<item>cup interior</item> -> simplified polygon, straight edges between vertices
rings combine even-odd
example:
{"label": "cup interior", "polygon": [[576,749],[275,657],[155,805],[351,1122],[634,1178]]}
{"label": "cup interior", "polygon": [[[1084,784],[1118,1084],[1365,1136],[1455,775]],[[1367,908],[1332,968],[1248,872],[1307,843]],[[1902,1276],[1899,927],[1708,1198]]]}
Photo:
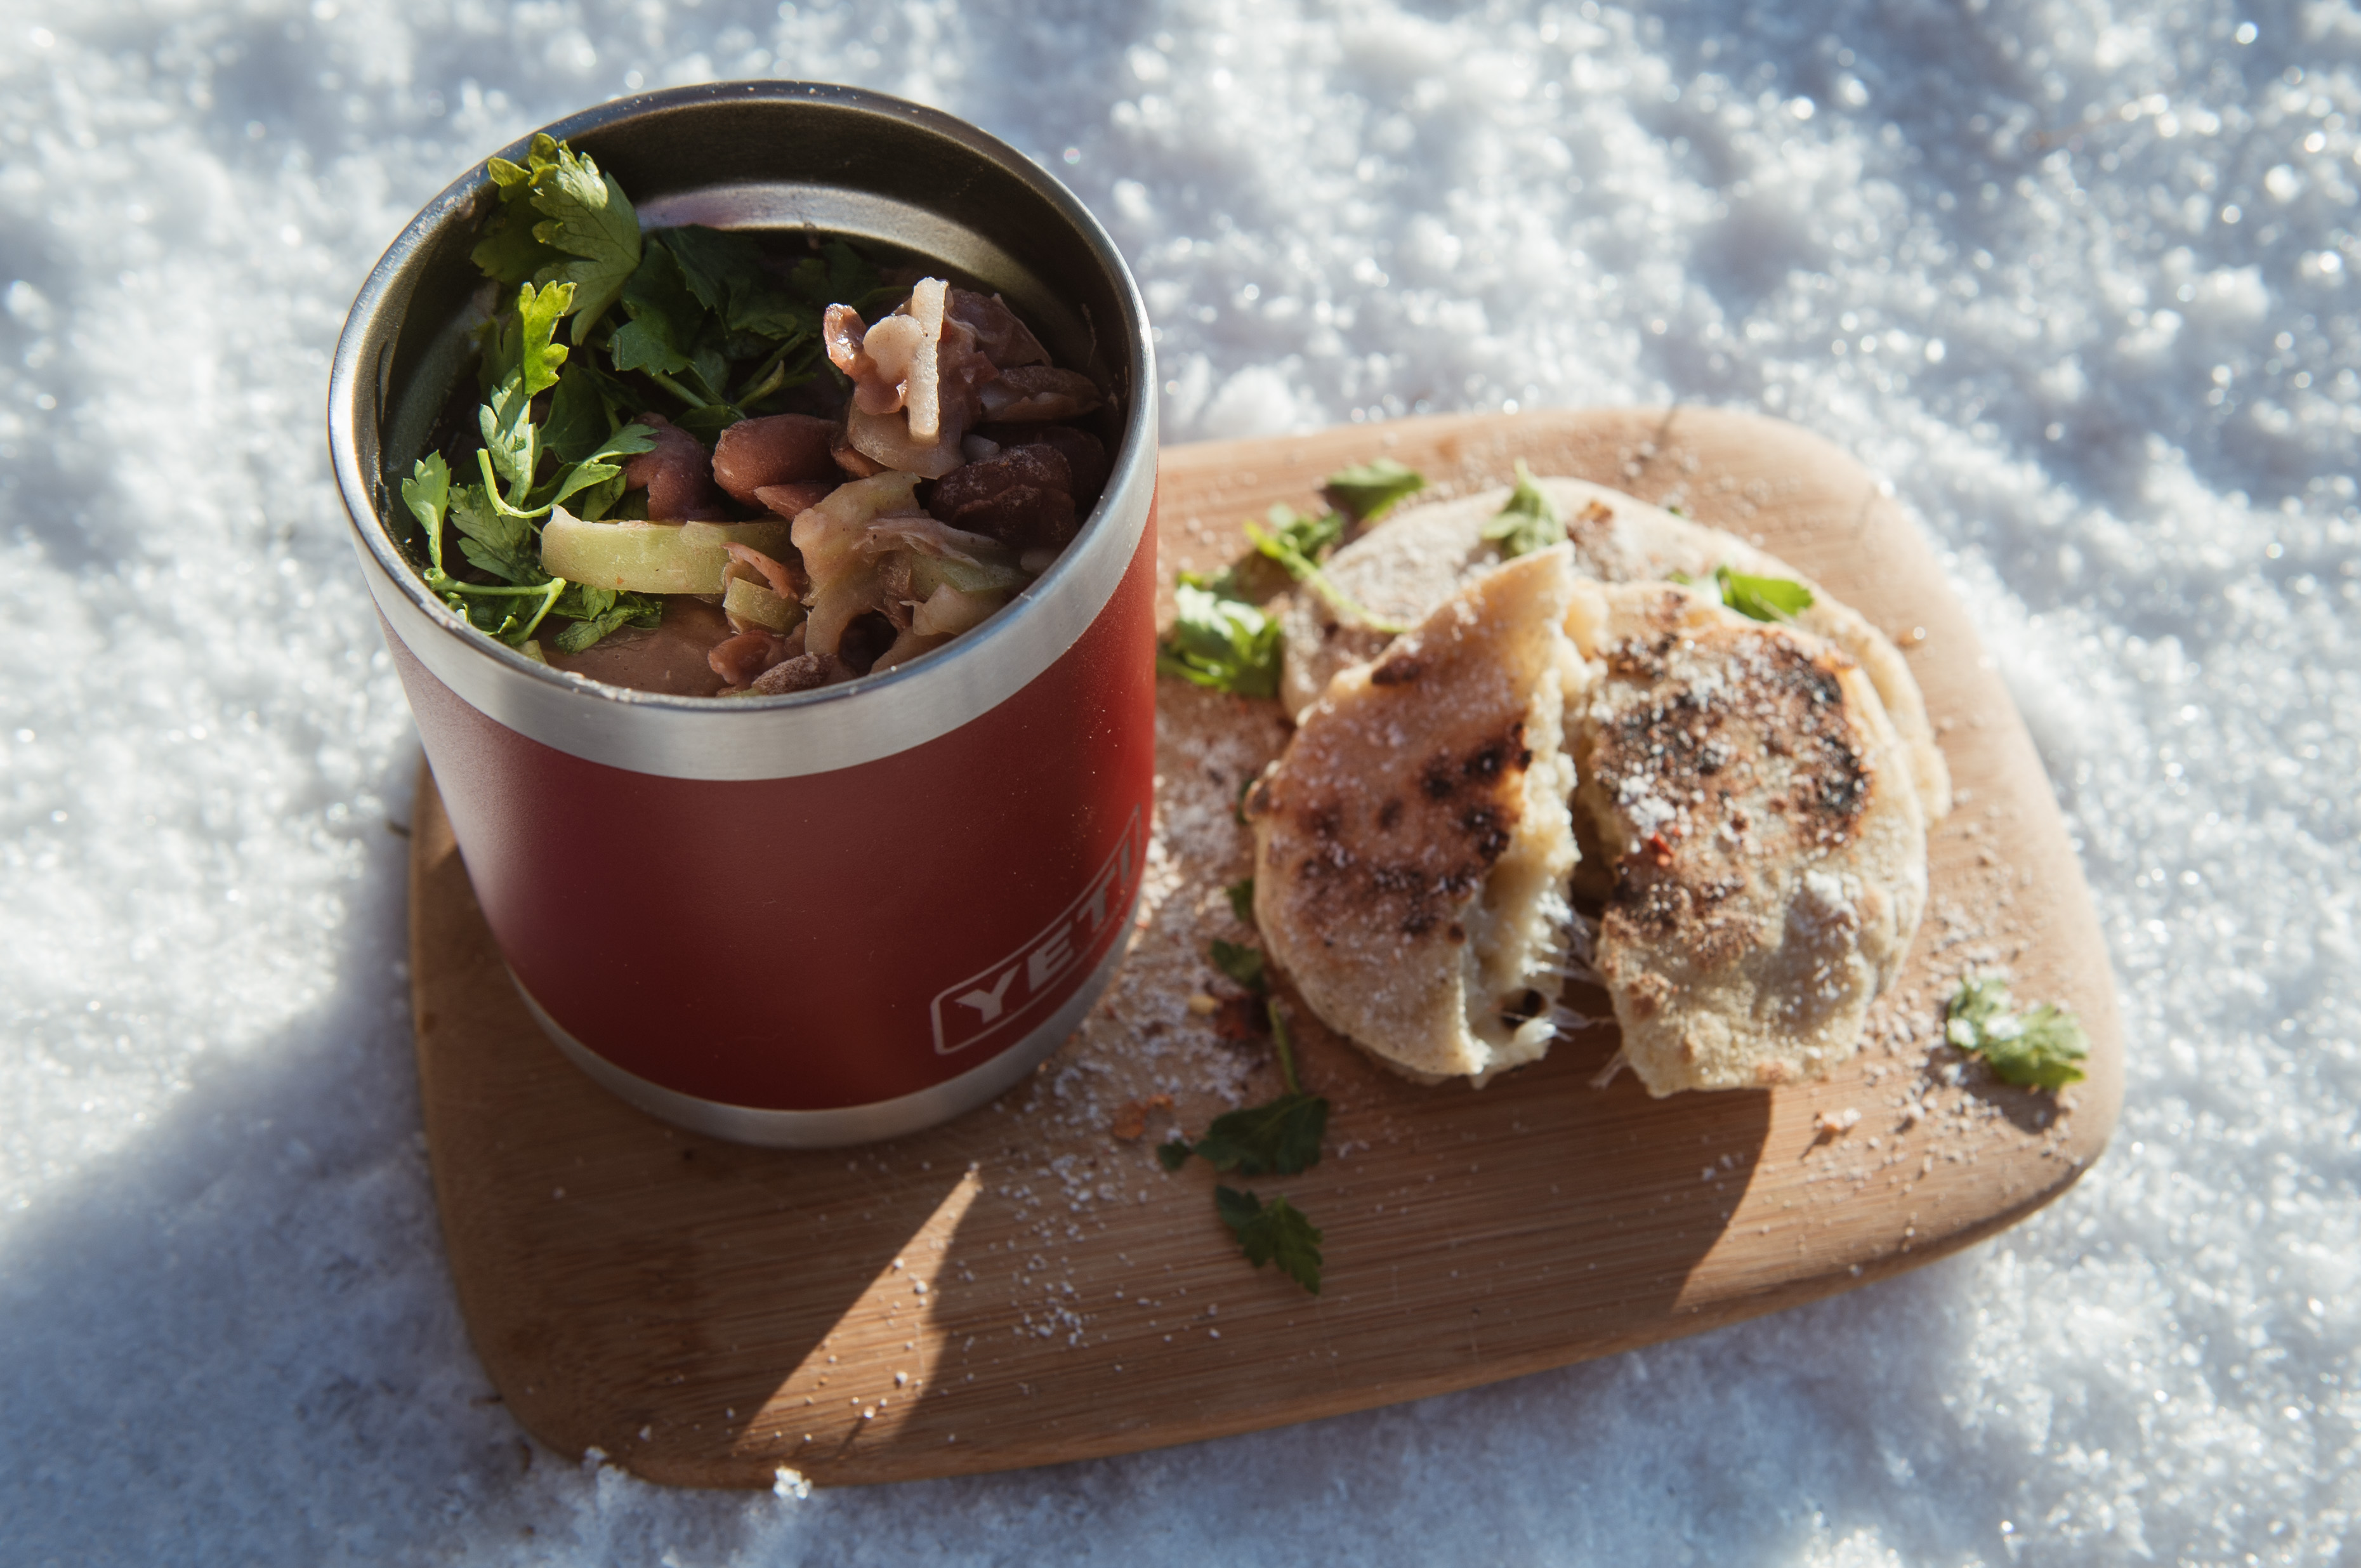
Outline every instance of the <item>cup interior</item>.
{"label": "cup interior", "polygon": [[[1152,433],[1145,428],[1146,323],[1127,273],[1104,230],[1073,196],[1029,159],[959,120],[915,104],[850,88],[762,82],[684,89],[616,101],[545,128],[615,176],[647,229],[685,224],[849,239],[882,260],[919,263],[961,285],[1001,293],[1062,367],[1086,372],[1109,396],[1097,430],[1119,472]],[[477,330],[497,306],[496,290],[468,258],[498,198],[480,163],[433,202],[398,239],[366,285],[338,354],[338,378],[359,383],[331,400],[331,444],[345,444],[368,492],[376,527],[363,529],[368,546],[423,607],[437,609],[409,564],[412,522],[398,501],[399,483],[474,373]],[[522,161],[522,140],[501,154]]]}

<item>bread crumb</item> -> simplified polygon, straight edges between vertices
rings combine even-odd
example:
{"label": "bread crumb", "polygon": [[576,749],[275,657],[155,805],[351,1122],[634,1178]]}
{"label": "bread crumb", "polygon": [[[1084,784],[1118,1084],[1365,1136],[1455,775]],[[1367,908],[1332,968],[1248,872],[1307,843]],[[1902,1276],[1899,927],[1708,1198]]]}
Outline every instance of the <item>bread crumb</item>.
{"label": "bread crumb", "polygon": [[1149,1113],[1155,1110],[1171,1111],[1173,1102],[1170,1093],[1156,1093],[1142,1100],[1126,1102],[1118,1108],[1110,1129],[1115,1137],[1125,1142],[1137,1142],[1144,1134]]}

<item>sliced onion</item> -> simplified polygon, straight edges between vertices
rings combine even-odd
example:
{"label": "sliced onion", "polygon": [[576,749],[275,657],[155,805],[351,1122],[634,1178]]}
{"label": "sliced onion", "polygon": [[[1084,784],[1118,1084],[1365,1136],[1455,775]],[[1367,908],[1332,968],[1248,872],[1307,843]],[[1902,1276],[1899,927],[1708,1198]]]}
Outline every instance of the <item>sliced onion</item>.
{"label": "sliced onion", "polygon": [[726,584],[723,609],[734,622],[742,621],[777,632],[785,632],[805,615],[804,608],[793,598],[785,597],[757,583],[742,578],[732,578]]}
{"label": "sliced onion", "polygon": [[889,469],[938,479],[965,462],[959,433],[945,427],[933,438],[922,442],[912,435],[906,419],[899,412],[872,413],[856,405],[848,411],[848,441],[855,450]]}
{"label": "sliced onion", "polygon": [[911,623],[911,633],[946,637],[953,636],[976,627],[1005,605],[1008,597],[1004,593],[968,593],[947,583],[936,588],[915,610]]}
{"label": "sliced onion", "polygon": [[793,543],[803,554],[806,572],[818,583],[838,572],[858,556],[871,521],[881,515],[914,510],[917,477],[907,473],[887,473],[841,485],[816,506],[800,514],[792,524]]}
{"label": "sliced onion", "polygon": [[894,643],[879,657],[872,667],[873,674],[916,658],[940,646],[950,639],[948,635],[927,635],[919,632],[914,628],[900,632]]}
{"label": "sliced onion", "polygon": [[721,593],[730,544],[742,544],[767,554],[784,553],[788,543],[789,525],[778,519],[745,523],[625,521],[588,522],[560,509],[555,510],[542,531],[541,557],[544,568],[555,576],[595,587],[637,592],[707,594]]}
{"label": "sliced onion", "polygon": [[814,653],[838,654],[845,629],[860,616],[879,607],[884,587],[875,563],[859,557],[854,564],[823,581],[817,580],[807,628],[806,648]]}
{"label": "sliced onion", "polygon": [[904,400],[911,440],[939,444],[942,430],[939,363],[946,288],[945,280],[928,278],[917,282],[907,304],[908,319],[916,323],[921,334],[921,345],[908,361]]}

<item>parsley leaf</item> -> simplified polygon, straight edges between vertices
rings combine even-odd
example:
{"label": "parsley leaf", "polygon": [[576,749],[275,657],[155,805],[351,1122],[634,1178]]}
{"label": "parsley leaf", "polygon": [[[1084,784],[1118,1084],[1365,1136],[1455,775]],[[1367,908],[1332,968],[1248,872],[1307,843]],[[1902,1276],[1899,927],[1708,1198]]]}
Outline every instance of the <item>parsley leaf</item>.
{"label": "parsley leaf", "polygon": [[[1272,1101],[1215,1117],[1203,1138],[1193,1144],[1177,1136],[1158,1146],[1157,1157],[1167,1172],[1178,1172],[1194,1154],[1223,1172],[1248,1176],[1301,1174],[1319,1162],[1330,1109],[1327,1099],[1304,1092],[1298,1078],[1284,1014],[1274,1007],[1268,1017],[1286,1090]],[[1282,1197],[1265,1206],[1252,1194],[1216,1186],[1216,1210],[1236,1235],[1254,1266],[1276,1260],[1282,1270],[1316,1295],[1319,1291],[1322,1234]],[[1261,971],[1259,951],[1216,942],[1216,962],[1223,961],[1223,950],[1254,955],[1257,977]]]}
{"label": "parsley leaf", "polygon": [[1508,501],[1482,532],[1482,538],[1499,543],[1503,559],[1512,558],[1562,543],[1566,537],[1564,522],[1544,492],[1539,487],[1523,459],[1516,461],[1517,483]]}
{"label": "parsley leaf", "polygon": [[529,282],[519,289],[515,373],[521,376],[526,397],[535,396],[556,383],[569,349],[554,342],[557,324],[571,310],[577,290],[570,283],[555,283],[537,290]]}
{"label": "parsley leaf", "polygon": [[1216,1186],[1216,1212],[1236,1237],[1249,1263],[1257,1268],[1269,1262],[1315,1296],[1320,1293],[1323,1258],[1320,1248],[1324,1234],[1282,1195],[1264,1204],[1255,1193]]}
{"label": "parsley leaf", "polygon": [[2089,1055],[2088,1036],[2074,1015],[2046,1003],[2021,1014],[2009,1012],[2010,993],[2006,982],[1995,975],[1964,977],[1947,1006],[1946,1038],[1966,1054],[1981,1056],[1997,1078],[2021,1087],[2056,1090],[2086,1078],[2081,1064]]}
{"label": "parsley leaf", "polygon": [[[530,417],[531,397],[524,390],[521,377],[511,377],[496,389],[489,401],[478,407],[478,424],[484,444],[477,455],[493,505],[513,511],[531,486],[539,457],[537,428]],[[511,488],[504,502],[497,485],[505,479]]]}
{"label": "parsley leaf", "polygon": [[1347,521],[1343,513],[1333,510],[1318,517],[1298,512],[1283,505],[1274,505],[1266,515],[1271,528],[1268,534],[1249,523],[1248,535],[1261,554],[1290,568],[1290,575],[1297,575],[1297,563],[1307,568],[1342,538]]}
{"label": "parsley leaf", "polygon": [[641,260],[642,240],[634,210],[613,177],[599,170],[594,160],[560,144],[537,136],[533,151],[531,204],[545,218],[533,229],[534,238],[566,255],[535,271],[539,283],[569,282],[577,286],[574,341],[585,342],[592,326],[612,306]]}
{"label": "parsley leaf", "polygon": [[434,576],[443,575],[442,528],[449,496],[449,472],[447,464],[438,451],[414,462],[412,477],[402,481],[401,490],[404,502],[426,532],[430,560]]}
{"label": "parsley leaf", "polygon": [[624,468],[617,459],[652,450],[656,443],[653,427],[633,422],[618,428],[607,440],[555,477],[553,491],[538,497],[544,510],[564,502],[577,493],[619,478]]}
{"label": "parsley leaf", "polygon": [[1381,457],[1367,464],[1345,468],[1329,476],[1324,487],[1328,493],[1365,523],[1373,523],[1404,499],[1427,488],[1423,475],[1391,458]]}
{"label": "parsley leaf", "polygon": [[[1285,1085],[1283,1092],[1269,1102],[1215,1117],[1204,1138],[1192,1145],[1177,1138],[1159,1147],[1159,1157],[1168,1170],[1178,1170],[1192,1153],[1225,1172],[1235,1169],[1247,1176],[1298,1174],[1318,1163],[1331,1104],[1323,1098],[1303,1091],[1296,1070],[1284,1014],[1275,1008],[1268,1013],[1275,1048]],[[1215,948],[1252,956],[1256,992],[1263,992],[1261,954],[1256,949],[1216,942]]]}
{"label": "parsley leaf", "polygon": [[1799,583],[1790,580],[1736,573],[1725,563],[1716,572],[1715,578],[1723,604],[1745,616],[1764,622],[1786,620],[1816,602],[1812,592]]}
{"label": "parsley leaf", "polygon": [[580,462],[605,441],[615,425],[614,412],[599,384],[603,379],[583,361],[564,366],[540,437],[543,446],[566,462]]}
{"label": "parsley leaf", "polygon": [[[587,614],[558,633],[554,641],[560,650],[570,653],[582,652],[613,631],[626,625],[653,626],[661,617],[661,600],[654,596],[628,594],[613,596],[616,601],[604,610]],[[565,614],[567,607],[562,602],[556,612]]]}
{"label": "parsley leaf", "polygon": [[467,485],[451,493],[448,520],[462,536],[461,550],[467,560],[480,569],[512,585],[536,586],[549,579],[540,565],[537,543],[531,524],[522,517],[496,506],[482,485]]}
{"label": "parsley leaf", "polygon": [[1319,554],[1332,546],[1342,535],[1346,521],[1342,513],[1333,510],[1318,518],[1295,513],[1282,505],[1273,507],[1268,515],[1273,529],[1267,532],[1250,521],[1246,525],[1246,535],[1259,554],[1281,565],[1294,580],[1309,585],[1340,619],[1388,633],[1400,633],[1409,628],[1376,617],[1342,590],[1317,562]]}
{"label": "parsley leaf", "polygon": [[1212,959],[1215,967],[1227,978],[1252,992],[1266,993],[1268,989],[1265,955],[1261,949],[1254,946],[1216,939],[1212,943]]}
{"label": "parsley leaf", "polygon": [[1159,674],[1176,675],[1203,686],[1251,697],[1273,697],[1278,694],[1281,641],[1279,623],[1257,607],[1183,580],[1176,588],[1177,618],[1158,654]]}
{"label": "parsley leaf", "polygon": [[537,137],[528,157],[533,166],[521,166],[497,157],[488,159],[487,170],[499,193],[500,205],[469,258],[482,271],[502,284],[513,285],[529,280],[542,267],[562,263],[565,254],[537,239],[533,232],[537,218],[530,202],[535,168],[548,161],[541,148],[547,137]]}
{"label": "parsley leaf", "polygon": [[762,262],[759,245],[749,236],[694,225],[661,231],[660,237],[677,261],[686,286],[732,333],[752,334],[768,340],[792,340],[819,332],[819,312],[774,285]]}
{"label": "parsley leaf", "polygon": [[687,370],[711,320],[668,247],[651,243],[619,296],[630,320],[615,331],[608,345],[611,362],[617,371],[646,370],[670,375]]}
{"label": "parsley leaf", "polygon": [[882,284],[876,270],[851,246],[840,240],[829,240],[821,247],[819,254],[801,260],[790,275],[794,290],[817,309],[839,302],[865,313],[872,295],[878,292]]}
{"label": "parsley leaf", "polygon": [[1330,1106],[1325,1098],[1291,1091],[1262,1104],[1229,1113],[1214,1119],[1204,1136],[1191,1151],[1224,1173],[1234,1171],[1246,1176],[1298,1174],[1319,1162]]}
{"label": "parsley leaf", "polygon": [[[662,613],[662,601],[651,595],[622,595],[552,577],[539,564],[535,530],[526,519],[495,505],[481,486],[450,489],[447,466],[438,453],[415,462],[412,475],[401,487],[405,502],[427,531],[430,564],[424,575],[431,588],[473,627],[541,658],[532,635],[547,615],[607,618],[607,625],[570,628],[557,639],[561,647],[577,652],[620,624],[653,625]],[[452,578],[445,568],[442,530],[446,520],[460,532],[460,551],[474,566],[511,586],[491,586]]]}
{"label": "parsley leaf", "polygon": [[1235,918],[1242,924],[1255,926],[1254,907],[1255,878],[1249,877],[1226,887],[1225,894]]}

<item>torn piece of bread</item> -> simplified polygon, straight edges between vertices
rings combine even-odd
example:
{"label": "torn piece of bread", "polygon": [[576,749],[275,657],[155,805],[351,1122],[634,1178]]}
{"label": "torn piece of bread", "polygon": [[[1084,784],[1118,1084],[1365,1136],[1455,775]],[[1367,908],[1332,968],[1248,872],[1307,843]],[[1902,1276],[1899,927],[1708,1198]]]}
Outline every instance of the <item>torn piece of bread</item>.
{"label": "torn piece of bread", "polygon": [[[1610,583],[1666,581],[1678,573],[1702,581],[1726,564],[1735,572],[1795,580],[1811,590],[1815,602],[1794,623],[1842,647],[1868,674],[1904,746],[1903,758],[1928,822],[1939,821],[1950,810],[1950,780],[1917,685],[1900,650],[1863,617],[1784,562],[1726,532],[1694,522],[1608,488],[1575,478],[1545,477],[1536,481],[1566,523],[1576,576]],[[1380,620],[1414,624],[1450,594],[1499,565],[1499,548],[1481,535],[1511,492],[1501,487],[1465,498],[1404,509],[1335,554],[1326,565],[1329,576],[1352,598]],[[1334,611],[1315,595],[1295,594],[1284,616],[1285,654],[1280,697],[1293,713],[1314,702],[1337,670],[1377,656],[1390,638],[1367,628],[1340,625]]]}
{"label": "torn piece of bread", "polygon": [[1752,621],[1704,595],[1669,585],[1580,584],[1574,592],[1567,630],[1583,654],[1601,666],[1575,706],[1576,812],[1615,871],[1592,961],[1614,1001],[1626,1058],[1653,1096],[1690,1089],[1767,1086],[1818,1077],[1856,1050],[1868,1004],[1898,970],[1927,900],[1925,818],[1877,691],[1847,651],[1796,627]]}
{"label": "torn piece of bread", "polygon": [[1344,672],[1305,713],[1286,751],[1249,793],[1246,809],[1256,838],[1255,915],[1267,947],[1322,1020],[1408,1075],[1427,1081],[1465,1075],[1481,1084],[1496,1073],[1543,1055],[1553,1032],[1547,1015],[1520,1024],[1501,1016],[1530,991],[1556,994],[1570,911],[1564,893],[1576,856],[1568,802],[1576,782],[1562,733],[1570,681],[1583,678],[1564,625],[1573,583],[1567,548],[1561,546],[1517,559],[1445,601],[1374,663]]}

